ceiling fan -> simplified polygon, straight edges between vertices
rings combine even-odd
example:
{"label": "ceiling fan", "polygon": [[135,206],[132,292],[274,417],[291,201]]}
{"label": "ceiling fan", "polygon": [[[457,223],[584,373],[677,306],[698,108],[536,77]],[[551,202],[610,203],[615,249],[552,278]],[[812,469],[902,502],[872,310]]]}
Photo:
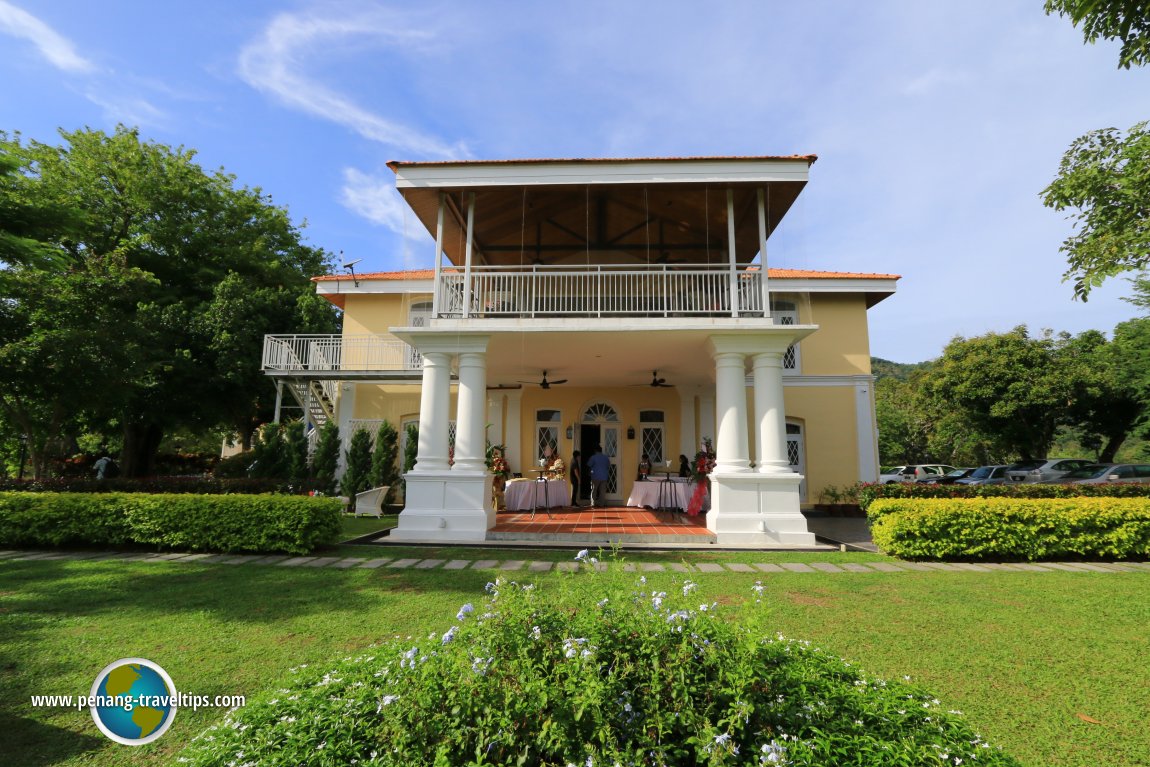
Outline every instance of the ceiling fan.
{"label": "ceiling fan", "polygon": [[652,381],[648,384],[634,384],[631,386],[647,386],[659,388],[659,387],[666,388],[670,388],[674,385],[666,383],[666,379],[658,377],[657,370],[652,372]]}
{"label": "ceiling fan", "polygon": [[[544,369],[541,381],[537,384],[544,390],[548,389],[553,385],[563,384],[567,382],[568,379],[563,379],[551,381],[548,381],[547,376],[547,371]],[[520,383],[537,383],[532,381],[520,381]]]}

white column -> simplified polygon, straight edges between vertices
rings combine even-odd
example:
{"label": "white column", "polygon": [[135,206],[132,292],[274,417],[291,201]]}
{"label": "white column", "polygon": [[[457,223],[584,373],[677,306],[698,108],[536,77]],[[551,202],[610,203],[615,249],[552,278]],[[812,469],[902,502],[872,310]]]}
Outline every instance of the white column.
{"label": "white column", "polygon": [[525,473],[525,468],[522,461],[521,448],[522,435],[521,428],[522,390],[512,390],[507,392],[506,427],[506,442],[507,450],[505,455],[512,472]]}
{"label": "white column", "polygon": [[350,383],[341,383],[338,387],[338,399],[335,410],[341,443],[337,465],[337,478],[342,479],[347,463],[347,451],[352,437],[351,424],[354,415],[356,394],[356,384]]}
{"label": "white column", "polygon": [[782,376],[782,354],[775,351],[756,353],[752,358],[756,436],[757,471],[764,474],[791,473],[786,451],[785,412]]}
{"label": "white column", "polygon": [[688,394],[680,389],[680,453],[687,456],[689,460],[693,458],[695,453],[699,448],[699,439],[695,429],[695,402],[693,394]]}
{"label": "white column", "polygon": [[423,372],[419,418],[418,455],[413,473],[445,471],[449,470],[448,457],[448,444],[450,401],[450,368],[451,354],[439,351],[423,351]]}
{"label": "white column", "polygon": [[715,445],[716,455],[716,473],[740,473],[749,471],[749,447],[747,431],[745,357],[744,353],[729,351],[715,352],[716,376],[716,416],[718,420],[718,432]]}
{"label": "white column", "polygon": [[460,352],[459,359],[459,380],[456,425],[455,460],[453,472],[485,473],[484,421],[486,402],[486,383],[485,352]]}
{"label": "white column", "polygon": [[473,191],[468,197],[467,224],[465,254],[462,317],[467,319],[470,315],[472,292],[471,274],[474,231],[474,217],[476,196]]}
{"label": "white column", "polygon": [[761,279],[761,290],[763,305],[763,317],[771,317],[769,289],[767,249],[767,240],[768,234],[767,229],[766,208],[764,191],[761,187],[757,192],[758,221]]}
{"label": "white column", "polygon": [[857,379],[855,384],[856,400],[856,417],[858,461],[858,476],[860,482],[876,482],[878,478],[878,461],[877,432],[875,428],[875,408],[873,394],[873,377],[865,376]]}
{"label": "white column", "polygon": [[490,423],[490,428],[485,430],[486,438],[493,445],[503,445],[506,441],[503,419],[503,390],[496,390],[488,396],[485,426]]}
{"label": "white column", "polygon": [[731,317],[738,317],[738,282],[736,268],[735,222],[734,215],[734,189],[727,189],[727,218],[728,240],[729,274],[729,288]]}
{"label": "white column", "polygon": [[699,397],[699,432],[694,450],[688,456],[693,457],[694,451],[701,449],[702,440],[706,438],[715,439],[717,435],[716,426],[716,411],[715,396],[704,394]]}
{"label": "white column", "polygon": [[443,235],[446,201],[444,192],[440,192],[438,198],[438,206],[435,244],[433,308],[432,313],[433,318],[438,318],[441,310],[441,267],[443,251]]}

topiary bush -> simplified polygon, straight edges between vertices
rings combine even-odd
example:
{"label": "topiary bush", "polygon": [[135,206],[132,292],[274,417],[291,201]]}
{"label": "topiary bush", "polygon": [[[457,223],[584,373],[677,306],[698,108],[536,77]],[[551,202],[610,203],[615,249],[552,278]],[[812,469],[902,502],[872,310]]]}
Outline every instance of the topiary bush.
{"label": "topiary bush", "polygon": [[337,541],[340,531],[340,504],[337,499],[278,495],[217,495],[118,493],[88,494],[56,493],[0,493],[0,546],[116,546],[140,544],[185,551],[307,553],[319,546]]}
{"label": "topiary bush", "polygon": [[870,508],[872,540],[886,553],[906,559],[981,560],[1125,559],[1150,557],[1150,499],[1079,498],[1049,499],[976,498],[972,499],[879,499]]}
{"label": "topiary bush", "polygon": [[768,635],[758,581],[743,605],[721,607],[699,595],[693,582],[660,577],[666,592],[615,567],[604,573],[581,551],[584,570],[567,576],[555,592],[501,579],[488,584],[484,600],[463,605],[446,630],[417,641],[391,642],[320,669],[293,668],[291,681],[234,712],[194,740],[179,758],[182,765],[473,765],[867,765],[1018,765],[1015,760],[981,740],[959,716],[919,687],[870,679],[856,668],[805,643]]}
{"label": "topiary bush", "polygon": [[1096,485],[1056,484],[950,485],[916,483],[863,484],[858,491],[858,502],[862,510],[870,515],[870,506],[876,500],[882,498],[992,498],[1043,499],[1090,497],[1123,498],[1150,498],[1150,484],[1116,482]]}
{"label": "topiary bush", "polygon": [[271,493],[304,494],[315,488],[316,483],[311,481],[300,482],[278,479],[260,479],[252,478],[230,479],[214,477],[177,477],[117,478],[101,480],[86,478],[59,478],[18,480],[13,478],[0,478],[0,492],[134,493],[225,494],[262,494]]}

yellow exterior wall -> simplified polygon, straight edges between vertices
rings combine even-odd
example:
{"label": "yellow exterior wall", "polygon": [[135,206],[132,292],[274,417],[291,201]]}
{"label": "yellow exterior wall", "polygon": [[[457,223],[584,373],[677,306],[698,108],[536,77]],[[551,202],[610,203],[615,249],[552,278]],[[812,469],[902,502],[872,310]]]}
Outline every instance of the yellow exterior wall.
{"label": "yellow exterior wall", "polygon": [[786,417],[802,424],[806,465],[807,503],[818,503],[820,491],[829,486],[844,487],[858,482],[858,435],[855,390],[853,386],[785,387]]}
{"label": "yellow exterior wall", "polygon": [[870,355],[865,296],[858,294],[810,294],[810,301],[799,301],[799,322],[819,325],[819,330],[801,342],[801,375],[847,375],[870,374]]}
{"label": "yellow exterior wall", "polygon": [[[397,385],[357,384],[352,418],[368,420],[387,419],[398,431],[404,419],[418,417],[420,401],[420,385]],[[454,395],[451,405],[454,409]]]}
{"label": "yellow exterior wall", "polygon": [[408,325],[408,312],[412,304],[431,300],[431,294],[346,294],[343,318],[343,335],[388,334],[388,328]]}

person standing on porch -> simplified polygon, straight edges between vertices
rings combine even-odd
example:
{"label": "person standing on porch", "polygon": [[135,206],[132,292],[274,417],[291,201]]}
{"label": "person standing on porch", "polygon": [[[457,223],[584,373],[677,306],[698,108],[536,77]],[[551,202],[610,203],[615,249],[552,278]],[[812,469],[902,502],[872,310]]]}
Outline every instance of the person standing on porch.
{"label": "person standing on porch", "polygon": [[571,505],[577,508],[580,504],[579,494],[582,478],[581,454],[579,450],[573,451],[569,475],[572,488],[571,499]]}
{"label": "person standing on porch", "polygon": [[587,464],[592,486],[591,502],[593,507],[602,507],[610,472],[610,462],[607,456],[603,453],[600,445],[596,445],[593,451],[593,455],[588,459]]}

